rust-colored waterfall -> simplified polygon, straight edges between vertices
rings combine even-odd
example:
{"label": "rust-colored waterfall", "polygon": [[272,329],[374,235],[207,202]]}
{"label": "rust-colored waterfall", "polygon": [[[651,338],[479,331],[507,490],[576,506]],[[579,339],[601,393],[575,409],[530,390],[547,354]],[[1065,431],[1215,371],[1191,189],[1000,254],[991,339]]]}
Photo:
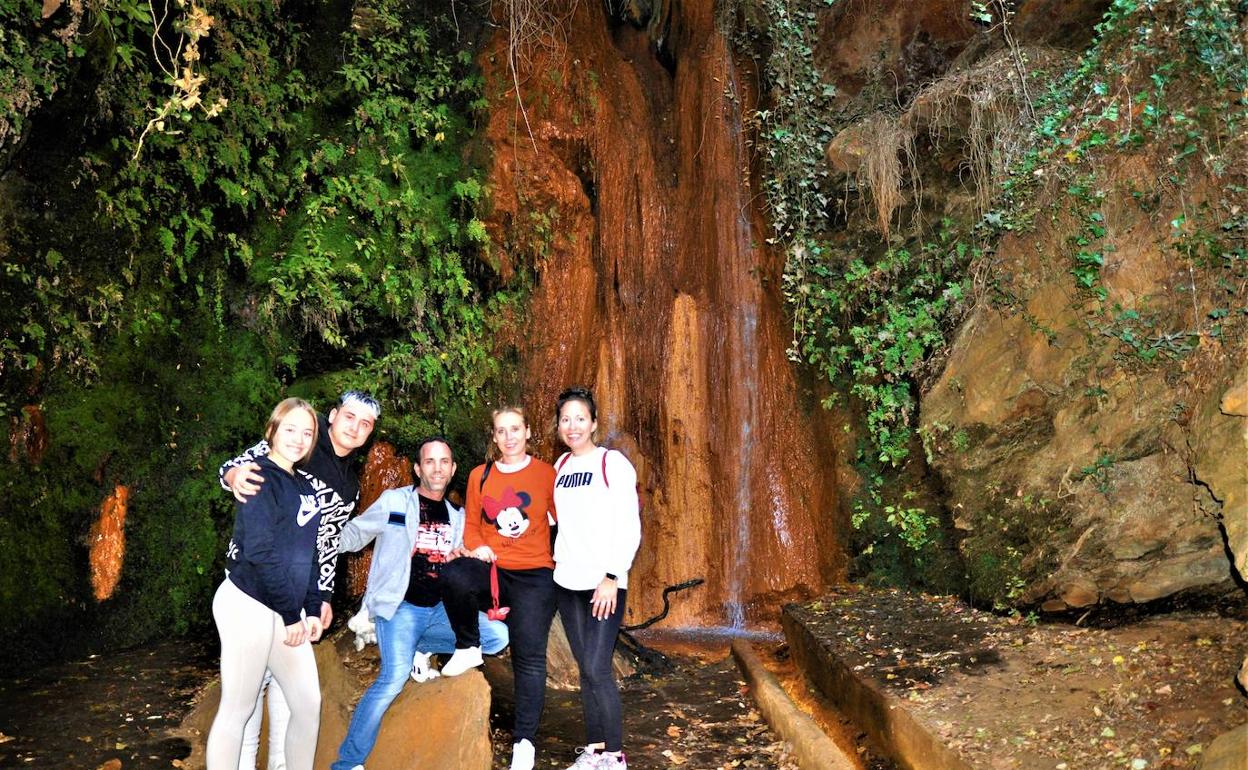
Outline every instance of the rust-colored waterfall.
{"label": "rust-colored waterfall", "polygon": [[[358,515],[380,497],[385,490],[411,485],[414,481],[413,466],[409,460],[397,454],[393,445],[384,441],[376,441],[370,449],[360,479],[360,504],[354,515]],[[366,591],[372,551],[371,545],[363,551],[346,557],[347,591],[352,600],[359,598]]]}
{"label": "rust-colored waterfall", "polygon": [[48,445],[48,437],[45,418],[40,406],[32,404],[23,406],[19,415],[9,417],[9,462],[15,463],[23,456],[34,465],[40,464]]}
{"label": "rust-colored waterfall", "polygon": [[[523,114],[513,89],[505,41],[499,40],[482,55],[492,104],[487,139],[494,153],[491,174],[493,240],[538,261],[539,279],[523,344],[526,407],[544,429],[558,391],[572,382],[590,384],[598,393],[604,442],[625,451],[637,466],[645,500],[642,549],[632,572],[628,622],[657,613],[662,587],[700,576],[707,584],[675,599],[668,625],[731,624],[770,614],[778,599],[816,589],[843,576],[843,514],[837,500],[831,444],[821,438],[826,419],[802,392],[785,354],[789,330],[779,292],[783,255],[768,247],[743,120],[757,103],[756,74],[736,59],[716,27],[713,0],[655,5],[648,31],[608,19],[602,3],[578,3],[568,19],[565,42],[558,50],[534,51],[522,72]],[[551,457],[559,450],[545,437],[536,450]],[[501,253],[504,274],[521,254]]]}
{"label": "rust-colored waterfall", "polygon": [[101,602],[111,597],[117,586],[124,562],[125,546],[124,525],[128,507],[129,487],[117,484],[112,493],[102,501],[98,520],[91,527],[89,556],[91,584],[96,601]]}

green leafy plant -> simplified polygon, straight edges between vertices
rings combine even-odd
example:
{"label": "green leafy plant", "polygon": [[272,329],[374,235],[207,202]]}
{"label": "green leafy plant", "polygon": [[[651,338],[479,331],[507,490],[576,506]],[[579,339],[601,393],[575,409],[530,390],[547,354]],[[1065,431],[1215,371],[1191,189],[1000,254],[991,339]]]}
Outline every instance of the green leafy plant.
{"label": "green leafy plant", "polygon": [[[6,633],[18,635],[84,618],[109,642],[126,643],[204,623],[233,509],[214,479],[219,462],[254,442],[274,401],[285,393],[303,394],[325,409],[344,387],[364,387],[382,397],[386,416],[379,431],[407,452],[423,433],[445,432],[474,452],[482,401],[502,385],[499,362],[507,353],[492,335],[501,318],[520,314],[526,273],[504,286],[488,256],[488,235],[478,214],[489,196],[465,149],[482,89],[469,52],[451,44],[453,24],[429,10],[393,0],[371,3],[369,24],[354,29],[347,14],[307,22],[303,8],[223,0],[211,4],[211,36],[200,36],[194,78],[179,89],[149,53],[153,40],[148,10],[136,2],[108,3],[93,20],[89,68],[56,87],[73,90],[80,119],[62,122],[33,107],[21,119],[46,121],[63,155],[21,155],[19,198],[0,200],[0,280],[7,300],[0,308],[0,398],[7,412],[38,401],[49,418],[48,451],[42,465],[4,464],[0,479],[15,506],[40,510],[40,529],[56,542],[34,547],[22,529],[0,527],[0,550],[15,555],[0,561],[0,607],[12,621]],[[115,483],[131,486],[126,561],[118,594],[101,605],[83,593],[84,542],[102,499]],[[21,591],[28,557],[48,562],[40,580]],[[8,26],[3,31],[42,45],[38,23]],[[172,92],[180,101],[161,128],[150,122]],[[37,5],[9,2],[0,13],[29,13]],[[6,56],[34,49],[0,46],[0,83]],[[208,120],[199,105],[229,104]],[[158,32],[157,43],[177,41],[173,27]],[[15,205],[24,200],[46,201],[46,208]]]}

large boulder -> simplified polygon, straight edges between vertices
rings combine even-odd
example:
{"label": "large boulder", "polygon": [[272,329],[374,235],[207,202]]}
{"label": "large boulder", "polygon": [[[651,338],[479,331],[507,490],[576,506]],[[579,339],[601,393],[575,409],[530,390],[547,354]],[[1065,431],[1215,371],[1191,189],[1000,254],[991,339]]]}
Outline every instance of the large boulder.
{"label": "large boulder", "polygon": [[1221,520],[1226,533],[1227,545],[1233,555],[1233,563],[1241,579],[1248,579],[1248,365],[1242,365],[1225,392],[1212,391],[1201,404],[1191,429],[1194,474],[1196,481],[1207,488],[1211,496],[1221,504]]}
{"label": "large boulder", "polygon": [[1208,749],[1203,753],[1199,766],[1199,770],[1245,770],[1248,766],[1248,722],[1220,736],[1211,743]]}
{"label": "large boulder", "polygon": [[[377,742],[367,764],[369,770],[403,770],[414,767],[441,767],[468,770],[489,770],[493,761],[489,734],[490,689],[483,676],[475,670],[459,677],[435,679],[424,683],[409,682],[387,712]],[[375,665],[361,665],[350,645],[352,634],[346,631],[315,645],[322,695],[322,712],[315,764],[317,770],[326,770],[335,759],[355,705],[376,673]],[[205,687],[192,711],[177,732],[192,744],[192,754],[181,765],[188,770],[204,769],[205,742],[219,703],[221,682],[214,680]],[[261,738],[260,766],[264,767],[268,719]],[[373,656],[371,649],[363,655]]]}
{"label": "large boulder", "polygon": [[[1018,299],[1010,306],[979,304],[960,327],[942,374],[922,398],[921,427],[931,463],[948,493],[948,505],[960,530],[974,594],[1004,605],[1038,604],[1053,611],[1107,602],[1140,603],[1178,594],[1235,595],[1237,591],[1223,541],[1225,535],[1242,574],[1248,549],[1248,505],[1245,479],[1248,420],[1234,412],[1244,409],[1246,347],[1240,339],[1183,338],[1192,348],[1149,359],[1136,355],[1125,341],[1130,329],[1101,308],[1134,311],[1154,325],[1141,333],[1163,335],[1167,330],[1200,328],[1192,298],[1171,288],[1188,280],[1185,265],[1169,246],[1170,217],[1146,213],[1129,191],[1149,191],[1154,172],[1143,159],[1126,156],[1114,159],[1105,177],[1121,181],[1105,195],[1101,212],[1115,227],[1100,281],[1107,293],[1103,306],[1073,290],[1067,258],[1068,240],[1079,224],[1064,215],[1003,240],[996,256],[1001,285]],[[1217,190],[1195,183],[1186,192],[1188,205]],[[1155,189],[1163,207],[1180,205]]]}

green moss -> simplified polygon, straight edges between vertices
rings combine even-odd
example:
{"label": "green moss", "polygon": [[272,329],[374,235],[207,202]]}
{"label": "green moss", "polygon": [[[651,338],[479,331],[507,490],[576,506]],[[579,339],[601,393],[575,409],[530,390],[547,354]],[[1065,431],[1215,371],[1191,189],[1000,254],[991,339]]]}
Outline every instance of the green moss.
{"label": "green moss", "polygon": [[988,492],[985,496],[985,504],[998,507],[964,512],[971,528],[961,545],[967,576],[967,590],[972,601],[1001,610],[1016,608],[1024,603],[1024,589],[1049,574],[1056,565],[1056,553],[1043,545],[1048,542],[1062,542],[1060,535],[1069,524],[1069,514],[1058,504],[1051,500],[1030,495],[1014,498]]}
{"label": "green moss", "polygon": [[[367,35],[352,29],[350,3],[317,6],[313,20],[304,8],[223,0],[210,8],[215,19],[199,64],[205,102],[228,95],[230,105],[213,119],[192,111],[170,117],[167,131],[138,136],[169,89],[149,56],[151,30],[140,20],[97,19],[124,56],[73,81],[75,100],[30,114],[47,125],[34,132],[16,175],[21,199],[6,202],[0,241],[0,282],[7,300],[0,308],[0,413],[36,400],[47,415],[50,445],[41,465],[0,463],[0,477],[19,516],[0,518],[0,610],[9,619],[0,641],[63,624],[67,618],[114,643],[127,643],[212,622],[209,606],[233,516],[232,502],[216,485],[218,463],[257,440],[269,408],[284,393],[306,394],[324,408],[347,386],[368,389],[381,397],[386,411],[379,432],[409,454],[421,435],[446,432],[471,456],[483,448],[481,404],[503,384],[493,337],[496,319],[510,316],[527,289],[526,272],[507,287],[489,264],[484,226],[476,216],[487,195],[465,151],[481,86],[469,53],[455,42],[453,25],[421,6],[390,0],[370,4]],[[131,487],[125,566],[116,596],[96,606],[86,572],[87,534],[113,484]],[[37,3],[0,0],[0,17],[39,12]],[[5,31],[35,45],[48,30],[6,24]],[[29,47],[0,53],[0,84],[13,55],[36,50]]]}

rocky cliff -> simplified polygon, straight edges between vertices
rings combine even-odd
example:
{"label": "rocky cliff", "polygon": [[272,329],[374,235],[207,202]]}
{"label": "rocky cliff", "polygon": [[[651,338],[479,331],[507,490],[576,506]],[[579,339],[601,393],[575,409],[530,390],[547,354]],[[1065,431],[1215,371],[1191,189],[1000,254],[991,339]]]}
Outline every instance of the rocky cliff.
{"label": "rocky cliff", "polygon": [[[824,415],[805,398],[784,352],[790,340],[778,288],[782,257],[765,244],[769,233],[755,196],[745,117],[757,102],[754,71],[736,57],[715,24],[714,3],[704,0],[643,8],[630,6],[616,16],[600,3],[572,4],[562,11],[566,35],[519,52],[518,62],[502,38],[482,56],[492,103],[485,139],[492,154],[493,213],[488,223],[501,261],[535,259],[538,275],[519,365],[526,405],[544,433],[559,389],[576,382],[594,386],[601,403],[599,429],[605,442],[624,451],[638,468],[643,497],[643,545],[632,574],[628,618],[632,622],[657,612],[661,588],[699,576],[708,583],[677,599],[669,622],[742,624],[748,615],[772,611],[776,598],[823,586],[844,574],[842,531],[847,518],[839,503],[832,444],[821,437]],[[560,450],[548,440],[541,448],[553,456]]]}

